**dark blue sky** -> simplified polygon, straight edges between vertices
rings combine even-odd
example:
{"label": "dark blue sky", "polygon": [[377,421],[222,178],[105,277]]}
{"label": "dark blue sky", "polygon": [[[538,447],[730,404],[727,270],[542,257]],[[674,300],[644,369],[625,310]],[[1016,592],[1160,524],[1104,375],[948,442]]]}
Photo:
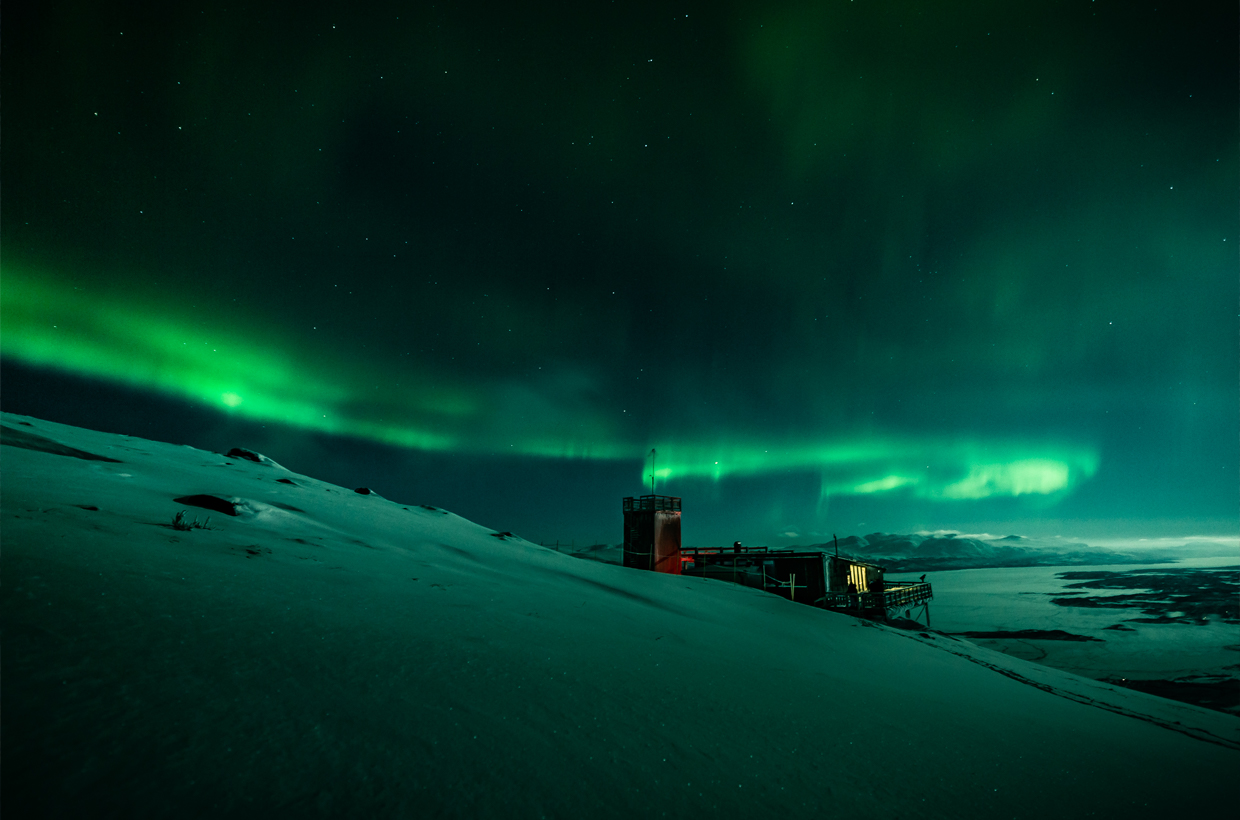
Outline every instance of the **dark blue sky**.
{"label": "dark blue sky", "polygon": [[687,542],[807,543],[844,533],[946,528],[1102,537],[1237,532],[1240,489],[1237,221],[1237,9],[1083,1],[1045,4],[818,2],[710,4],[371,4],[363,11],[272,4],[189,10],[151,4],[45,3],[6,10],[2,320],[5,410],[214,448],[249,445],[298,470],[409,502],[432,503],[535,540],[619,541],[619,496],[641,492],[653,465],[659,490],[685,497]]}

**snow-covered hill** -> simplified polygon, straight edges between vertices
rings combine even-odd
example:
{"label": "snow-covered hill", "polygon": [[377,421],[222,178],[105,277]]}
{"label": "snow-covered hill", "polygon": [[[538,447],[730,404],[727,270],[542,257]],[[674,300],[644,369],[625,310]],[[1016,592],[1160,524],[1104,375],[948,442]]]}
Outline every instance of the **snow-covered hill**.
{"label": "snow-covered hill", "polygon": [[934,633],[901,632],[725,583],[642,572],[571,557],[474,524],[449,513],[333,486],[268,463],[4,415],[2,451],[4,807],[14,817],[164,816],[523,817],[1169,817],[1233,807],[1240,761],[1240,719],[1079,678]]}

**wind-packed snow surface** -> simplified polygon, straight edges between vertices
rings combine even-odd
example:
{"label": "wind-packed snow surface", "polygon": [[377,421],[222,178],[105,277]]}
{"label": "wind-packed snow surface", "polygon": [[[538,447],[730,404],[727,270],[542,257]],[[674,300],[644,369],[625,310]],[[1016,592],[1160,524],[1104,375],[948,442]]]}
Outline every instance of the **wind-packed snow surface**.
{"label": "wind-packed snow surface", "polygon": [[[1234,807],[1240,763],[1240,719],[1073,676],[937,634],[898,631],[717,581],[653,574],[565,556],[446,513],[326,484],[267,463],[3,415],[3,801],[12,817],[156,816],[525,817],[799,817],[912,818],[1177,817]],[[173,500],[210,495],[237,515]]]}

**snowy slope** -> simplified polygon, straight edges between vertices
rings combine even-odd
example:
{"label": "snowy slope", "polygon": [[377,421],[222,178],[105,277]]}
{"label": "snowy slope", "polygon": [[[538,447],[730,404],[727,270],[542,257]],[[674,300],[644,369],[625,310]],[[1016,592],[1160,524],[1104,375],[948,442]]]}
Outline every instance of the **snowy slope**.
{"label": "snowy slope", "polygon": [[[659,575],[578,559],[487,530],[449,513],[360,494],[266,464],[4,414],[2,460],[4,806],[25,816],[244,816],[577,817],[1169,817],[1231,805],[1240,764],[1240,719],[1079,678],[939,635],[900,632],[717,581]],[[202,493],[229,500],[240,514],[231,516],[173,501]],[[172,529],[179,510],[210,520],[210,529]]]}

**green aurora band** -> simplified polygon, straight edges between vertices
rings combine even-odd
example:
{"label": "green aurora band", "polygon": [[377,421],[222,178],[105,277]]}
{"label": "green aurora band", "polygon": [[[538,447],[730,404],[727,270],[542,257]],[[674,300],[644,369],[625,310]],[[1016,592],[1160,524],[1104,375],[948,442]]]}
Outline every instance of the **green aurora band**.
{"label": "green aurora band", "polygon": [[[1093,448],[1073,443],[889,436],[872,433],[803,437],[791,440],[733,438],[720,442],[672,437],[652,442],[626,437],[601,407],[574,418],[570,431],[554,417],[533,426],[506,421],[516,415],[495,404],[495,385],[461,385],[424,375],[393,387],[391,376],[372,364],[347,359],[325,344],[316,349],[297,344],[230,309],[182,303],[176,309],[136,294],[87,292],[43,272],[6,262],[0,312],[0,348],[16,361],[157,391],[261,422],[275,422],[322,433],[356,436],[382,443],[429,451],[629,461],[657,446],[657,481],[709,481],[777,473],[819,474],[822,496],[907,492],[921,498],[947,501],[1020,496],[1059,497],[1096,473],[1100,457]],[[373,409],[378,384],[386,386],[379,410]],[[648,482],[650,469],[643,467],[642,482]]]}

